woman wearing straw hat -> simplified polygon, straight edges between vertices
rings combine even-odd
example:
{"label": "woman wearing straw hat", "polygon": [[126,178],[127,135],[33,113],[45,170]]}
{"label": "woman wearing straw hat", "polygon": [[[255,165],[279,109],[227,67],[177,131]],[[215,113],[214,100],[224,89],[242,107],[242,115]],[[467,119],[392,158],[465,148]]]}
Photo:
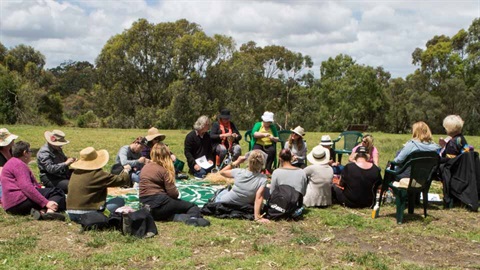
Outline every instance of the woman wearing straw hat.
{"label": "woman wearing straw hat", "polygon": [[207,226],[211,223],[207,220],[203,219],[198,206],[190,202],[179,199],[179,192],[175,184],[175,170],[170,155],[170,149],[164,144],[160,142],[153,146],[151,153],[152,158],[152,162],[145,165],[140,174],[139,191],[139,198],[141,203],[149,206],[153,218],[157,221],[176,221],[183,222],[189,225],[198,226]]}
{"label": "woman wearing straw hat", "polygon": [[85,214],[89,212],[102,211],[106,208],[112,213],[119,207],[125,204],[124,200],[120,198],[115,198],[106,202],[108,187],[116,187],[128,185],[130,181],[129,173],[131,169],[130,165],[125,165],[123,170],[118,176],[107,172],[101,169],[107,164],[109,157],[107,150],[100,150],[96,151],[93,147],[88,147],[80,151],[79,159],[70,166],[74,169],[69,184],[69,188],[70,192],[67,198],[67,211],[71,220],[75,222],[79,222],[82,214]]}
{"label": "woman wearing straw hat", "polygon": [[56,219],[63,220],[66,218],[61,214],[57,212],[65,211],[65,195],[63,191],[57,188],[41,188],[27,164],[31,161],[32,152],[30,148],[30,144],[19,140],[13,147],[12,153],[13,157],[9,159],[3,168],[0,180],[3,188],[2,205],[6,212],[11,214],[24,215],[31,213],[35,219]]}
{"label": "woman wearing straw hat", "polygon": [[264,151],[268,156],[265,167],[268,174],[272,173],[272,166],[275,160],[276,156],[276,143],[279,142],[278,132],[275,126],[271,124],[274,122],[274,113],[267,111],[261,116],[262,122],[257,122],[252,129],[253,138],[250,142],[250,148],[256,150],[256,149]]}
{"label": "woman wearing straw hat", "polygon": [[318,206],[322,207],[332,205],[332,200],[331,187],[333,176],[333,170],[329,163],[330,157],[330,153],[327,149],[320,145],[314,147],[307,157],[307,160],[312,164],[304,169],[306,175],[309,180],[304,200],[305,206],[310,207]]}
{"label": "woman wearing straw hat", "polygon": [[40,179],[45,187],[57,187],[61,189],[66,193],[68,193],[68,183],[71,175],[71,171],[68,166],[75,161],[75,158],[70,157],[68,158],[64,153],[62,147],[70,142],[65,139],[65,133],[60,130],[54,130],[52,131],[45,131],[44,135],[46,142],[39,150],[37,154],[37,164],[40,171]]}
{"label": "woman wearing straw hat", "polygon": [[[14,144],[15,139],[19,138],[17,137],[19,136],[10,133],[6,128],[2,128],[1,130],[0,128],[0,175],[5,164],[12,156],[12,148]],[[2,196],[2,187],[0,182],[0,199]],[[1,201],[0,204],[1,206]]]}
{"label": "woman wearing straw hat", "polygon": [[303,138],[305,135],[304,129],[300,126],[297,126],[295,129],[291,130],[292,132],[288,140],[285,144],[284,149],[290,149],[293,156],[292,165],[296,167],[303,168],[306,166],[306,162],[305,162],[308,150],[307,149],[307,145]]}

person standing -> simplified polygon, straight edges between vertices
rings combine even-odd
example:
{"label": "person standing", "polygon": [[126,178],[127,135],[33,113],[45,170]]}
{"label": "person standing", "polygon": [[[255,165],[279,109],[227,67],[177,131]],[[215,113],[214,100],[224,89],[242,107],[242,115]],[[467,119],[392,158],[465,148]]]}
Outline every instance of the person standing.
{"label": "person standing", "polygon": [[70,142],[65,139],[65,133],[60,130],[54,130],[52,131],[45,131],[44,136],[47,142],[40,148],[37,154],[37,164],[40,171],[40,179],[45,187],[58,187],[67,194],[68,192],[68,184],[72,172],[69,167],[75,160],[75,158],[66,156],[63,151],[62,147]]}

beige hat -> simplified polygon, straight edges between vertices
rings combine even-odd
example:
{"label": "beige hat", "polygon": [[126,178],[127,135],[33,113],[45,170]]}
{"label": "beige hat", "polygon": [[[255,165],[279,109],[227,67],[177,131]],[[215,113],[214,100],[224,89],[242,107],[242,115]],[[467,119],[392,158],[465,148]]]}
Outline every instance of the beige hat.
{"label": "beige hat", "polygon": [[323,135],[321,138],[321,140],[320,145],[324,145],[322,146],[329,145],[333,145],[333,143],[329,135]]}
{"label": "beige hat", "polygon": [[300,127],[302,126],[297,126],[295,129],[291,130],[293,132],[302,137],[306,136],[305,135],[304,128]]}
{"label": "beige hat", "polygon": [[61,146],[65,145],[69,143],[69,141],[65,139],[65,134],[63,131],[59,130],[54,130],[52,131],[45,131],[44,136],[48,143],[55,146]]}
{"label": "beige hat", "polygon": [[8,145],[14,140],[18,138],[18,136],[10,133],[7,128],[1,128],[0,131],[0,147],[3,147]]}
{"label": "beige hat", "polygon": [[262,121],[267,122],[274,122],[274,113],[272,112],[267,111],[265,112],[264,113],[261,118],[262,118]]}
{"label": "beige hat", "polygon": [[97,151],[92,147],[88,147],[80,151],[80,158],[76,161],[70,165],[71,168],[85,170],[94,170],[99,169],[105,166],[109,160],[109,156],[108,152],[104,149]]}
{"label": "beige hat", "polygon": [[156,138],[160,137],[159,140],[159,141],[163,141],[164,140],[166,136],[163,134],[159,133],[158,129],[154,127],[153,127],[149,129],[146,136],[144,137],[148,140],[146,141],[151,141]]}
{"label": "beige hat", "polygon": [[329,163],[330,158],[330,154],[329,150],[320,145],[316,145],[312,150],[307,156],[307,160],[312,164],[320,164],[320,165]]}

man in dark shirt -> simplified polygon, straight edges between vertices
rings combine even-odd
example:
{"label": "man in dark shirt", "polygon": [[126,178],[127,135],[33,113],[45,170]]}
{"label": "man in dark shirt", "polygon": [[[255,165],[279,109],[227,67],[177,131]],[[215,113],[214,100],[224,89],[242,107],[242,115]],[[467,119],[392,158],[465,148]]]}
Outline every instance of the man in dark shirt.
{"label": "man in dark shirt", "polygon": [[[189,168],[189,172],[193,174],[195,177],[202,178],[209,172],[210,172],[213,166],[213,156],[212,145],[211,141],[210,136],[207,132],[210,128],[210,119],[206,116],[202,116],[197,119],[194,125],[194,130],[187,134],[184,144],[184,152]],[[196,160],[204,155],[206,159],[211,166],[207,168],[203,168],[198,164],[197,164]]]}

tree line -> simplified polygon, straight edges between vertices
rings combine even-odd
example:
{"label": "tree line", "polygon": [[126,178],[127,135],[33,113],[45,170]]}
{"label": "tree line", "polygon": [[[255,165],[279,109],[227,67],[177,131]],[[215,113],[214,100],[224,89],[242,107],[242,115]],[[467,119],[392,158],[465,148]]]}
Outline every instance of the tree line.
{"label": "tree line", "polygon": [[140,18],[128,29],[108,40],[93,64],[85,61],[67,61],[55,68],[45,69],[45,56],[34,48],[21,44],[9,49],[0,43],[0,94],[3,100],[0,106],[0,124],[71,125],[82,127],[147,128],[153,126],[163,129],[189,129],[199,115],[205,114],[214,118],[221,108],[229,108],[234,116],[233,120],[240,129],[249,129],[266,110],[275,112],[277,124],[284,128],[292,128],[299,124],[309,131],[340,131],[350,124],[369,124],[369,130],[393,133],[408,133],[412,123],[421,120],[427,122],[435,133],[443,133],[442,120],[447,114],[459,114],[465,121],[464,134],[480,134],[480,19],[475,19],[467,30],[461,29],[453,36],[435,36],[427,42],[425,49],[416,48],[412,53],[412,64],[418,68],[405,78],[393,78],[383,67],[373,67],[357,63],[350,55],[341,54],[330,58],[320,64],[320,78],[315,78],[311,70],[313,62],[310,56],[275,45],[262,47],[251,41],[243,44],[237,50],[233,38],[223,35],[208,36],[199,25],[184,19],[172,22],[154,24]]}

